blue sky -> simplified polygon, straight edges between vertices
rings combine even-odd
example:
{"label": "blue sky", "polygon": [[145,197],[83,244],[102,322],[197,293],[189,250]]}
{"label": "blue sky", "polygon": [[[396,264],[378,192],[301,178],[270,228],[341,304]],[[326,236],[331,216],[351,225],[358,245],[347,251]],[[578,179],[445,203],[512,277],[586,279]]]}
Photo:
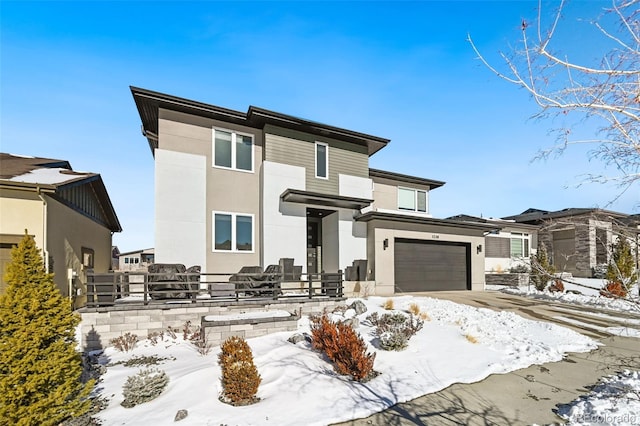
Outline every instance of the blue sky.
{"label": "blue sky", "polygon": [[[141,135],[140,120],[128,87],[132,85],[242,111],[253,105],[391,139],[389,146],[369,159],[371,167],[445,181],[446,185],[432,192],[429,206],[435,218],[463,213],[494,218],[518,213],[530,207],[553,210],[569,207],[604,207],[618,193],[614,186],[590,184],[576,188],[581,174],[603,172],[600,162],[589,160],[586,148],[569,150],[561,157],[543,162],[530,162],[538,150],[554,144],[548,131],[558,123],[528,119],[537,109],[527,94],[496,77],[479,63],[466,39],[468,32],[491,62],[517,42],[522,18],[535,19],[537,2],[435,1],[409,2],[125,2],[56,2],[2,1],[0,53],[0,151],[69,160],[76,170],[101,173],[124,230],[113,239],[123,252],[153,246],[153,159],[145,138]],[[592,32],[577,17],[593,17],[607,2],[585,1],[571,3],[564,20],[561,41],[587,60],[596,45]],[[607,209],[630,213],[638,211],[638,189],[632,188]]]}

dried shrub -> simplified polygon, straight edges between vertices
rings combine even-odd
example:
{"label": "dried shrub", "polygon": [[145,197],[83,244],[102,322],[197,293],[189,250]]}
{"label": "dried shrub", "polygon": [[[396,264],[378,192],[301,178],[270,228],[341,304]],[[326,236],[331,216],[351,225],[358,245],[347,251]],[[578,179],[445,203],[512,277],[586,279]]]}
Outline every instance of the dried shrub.
{"label": "dried shrub", "polygon": [[561,293],[565,291],[565,289],[563,283],[560,279],[556,279],[554,283],[549,286],[549,291],[553,293],[555,292],[559,292]]}
{"label": "dried shrub", "polygon": [[418,317],[424,321],[431,321],[431,319],[427,312],[421,312]]}
{"label": "dried shrub", "polygon": [[419,331],[424,326],[424,321],[420,318],[410,313],[408,316],[399,312],[394,313],[386,313],[380,316],[376,313],[371,314],[366,318],[372,325],[376,327],[375,333],[379,337],[381,348],[385,350],[403,350],[408,344],[409,339]]}
{"label": "dried shrub", "polygon": [[128,352],[133,349],[138,341],[138,335],[134,334],[128,332],[123,335],[117,337],[110,340],[111,345],[113,345],[118,351],[123,352]]}
{"label": "dried shrub", "polygon": [[477,344],[478,342],[477,338],[471,335],[467,334],[466,333],[465,337],[469,342],[473,344]]}
{"label": "dried shrub", "polygon": [[204,331],[200,325],[195,327],[191,326],[191,322],[187,321],[183,327],[183,336],[184,340],[189,341],[196,349],[199,354],[203,356],[209,354],[212,348],[211,344],[207,342],[204,333]]}
{"label": "dried shrub", "polygon": [[388,299],[384,302],[383,307],[386,310],[393,310],[394,308],[394,300],[392,299]]}
{"label": "dried shrub", "polygon": [[224,402],[234,405],[247,405],[258,401],[256,395],[259,386],[261,382],[261,378],[254,364],[252,351],[244,339],[240,337],[233,336],[227,339],[221,346],[221,352],[218,359],[222,372],[221,382],[223,390],[220,399]]}
{"label": "dried shrub", "polygon": [[127,367],[133,367],[146,366],[157,365],[165,361],[170,360],[176,360],[176,357],[161,357],[157,355],[146,356],[142,355],[143,356],[135,356],[127,360],[120,361],[113,363],[108,364],[109,367],[117,365],[123,365]]}
{"label": "dried shrub", "polygon": [[628,293],[627,289],[622,282],[618,281],[610,281],[605,285],[603,289],[600,290],[600,295],[607,297],[614,298],[626,298]]}
{"label": "dried shrub", "polygon": [[343,375],[348,375],[357,381],[364,381],[373,375],[373,367],[375,358],[375,354],[367,353],[367,347],[365,342],[351,326],[341,323],[336,324],[329,320],[328,315],[324,314],[322,316],[311,316],[311,330],[313,346],[314,348],[323,352],[332,362],[337,373]]}
{"label": "dried shrub", "polygon": [[410,313],[416,316],[419,316],[420,314],[420,308],[418,304],[416,303],[411,303],[408,310]]}
{"label": "dried shrub", "polygon": [[139,404],[150,401],[158,397],[167,386],[169,379],[164,371],[157,369],[148,369],[139,372],[137,375],[128,377],[126,382],[123,387],[123,391],[124,401],[120,404],[126,408],[131,408]]}

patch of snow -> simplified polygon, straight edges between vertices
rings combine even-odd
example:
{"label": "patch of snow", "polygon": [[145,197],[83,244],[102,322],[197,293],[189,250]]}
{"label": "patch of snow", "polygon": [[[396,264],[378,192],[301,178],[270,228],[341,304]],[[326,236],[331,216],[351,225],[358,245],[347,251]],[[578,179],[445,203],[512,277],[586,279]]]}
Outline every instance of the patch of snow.
{"label": "patch of snow", "polygon": [[31,171],[25,174],[13,177],[9,179],[11,181],[28,183],[51,184],[59,184],[70,181],[89,176],[91,172],[78,172],[74,171],[69,175],[70,170],[63,168],[39,168]]}
{"label": "patch of snow", "polygon": [[[219,402],[221,372],[217,362],[219,348],[214,348],[208,355],[200,356],[195,348],[180,337],[154,345],[148,340],[142,340],[130,353],[121,353],[112,348],[105,349],[104,358],[112,364],[135,356],[152,355],[169,358],[158,366],[170,377],[168,388],[157,399],[128,409],[121,406],[123,385],[128,377],[137,373],[138,369],[119,364],[108,367],[100,385],[101,394],[111,398],[107,408],[98,415],[103,425],[135,425],[139,424],[172,425],[175,414],[179,409],[188,409],[189,415],[180,425],[322,425],[364,417],[425,394],[439,391],[456,382],[469,383],[481,380],[493,373],[504,373],[531,365],[560,360],[566,352],[587,352],[597,347],[597,342],[567,328],[548,323],[529,320],[510,312],[497,312],[426,297],[403,296],[393,298],[396,310],[407,310],[413,302],[431,318],[411,340],[405,350],[399,352],[379,350],[373,327],[365,319],[373,312],[384,313],[382,306],[388,298],[372,297],[363,301],[369,310],[358,317],[360,325],[357,330],[366,342],[369,351],[376,354],[374,369],[381,374],[364,384],[336,374],[331,364],[306,341],[294,345],[286,341],[293,332],[281,332],[248,340],[262,381],[257,395],[261,401],[251,406],[235,407]],[[298,322],[298,333],[309,333],[310,320],[304,315]],[[466,335],[474,337],[477,343],[467,341]]]}
{"label": "patch of snow", "polygon": [[626,370],[620,373],[602,378],[599,384],[587,395],[583,396],[568,404],[559,407],[558,414],[567,421],[567,425],[576,426],[599,425],[640,425],[640,371]]}

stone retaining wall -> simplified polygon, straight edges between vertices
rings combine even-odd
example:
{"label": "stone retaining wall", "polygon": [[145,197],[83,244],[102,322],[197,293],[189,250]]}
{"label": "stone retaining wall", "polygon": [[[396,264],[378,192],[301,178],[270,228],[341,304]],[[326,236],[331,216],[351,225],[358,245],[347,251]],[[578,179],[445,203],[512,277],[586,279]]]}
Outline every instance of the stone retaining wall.
{"label": "stone retaining wall", "polygon": [[487,285],[492,285],[515,286],[517,287],[522,286],[529,286],[529,274],[523,273],[506,273],[496,274],[486,273],[485,276],[485,281]]}
{"label": "stone retaining wall", "polygon": [[221,315],[270,310],[283,310],[298,315],[322,313],[325,309],[332,310],[336,306],[344,303],[345,298],[307,299],[251,300],[218,302],[210,301],[199,301],[195,303],[169,303],[142,305],[127,305],[93,308],[83,308],[76,311],[82,316],[78,339],[81,346],[84,350],[93,350],[100,349],[110,346],[110,340],[128,332],[138,335],[139,339],[145,339],[149,333],[166,330],[170,326],[174,328],[181,328],[187,320],[194,324],[201,324],[202,317],[209,315]]}
{"label": "stone retaining wall", "polygon": [[300,317],[295,314],[291,314],[287,317],[282,317],[252,318],[225,320],[207,320],[203,316],[201,324],[204,334],[205,341],[212,346],[219,346],[223,341],[232,336],[242,337],[246,339],[250,338],[263,336],[272,333],[297,330],[297,322]]}

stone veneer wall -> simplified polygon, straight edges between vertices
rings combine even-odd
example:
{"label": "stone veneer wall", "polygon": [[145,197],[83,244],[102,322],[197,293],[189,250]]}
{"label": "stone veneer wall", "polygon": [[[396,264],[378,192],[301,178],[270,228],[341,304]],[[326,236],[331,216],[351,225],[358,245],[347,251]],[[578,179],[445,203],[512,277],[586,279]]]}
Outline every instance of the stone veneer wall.
{"label": "stone veneer wall", "polygon": [[233,336],[241,337],[246,339],[250,338],[263,336],[272,333],[297,330],[297,322],[300,317],[292,313],[289,317],[282,317],[252,318],[225,320],[205,320],[206,317],[202,317],[201,327],[204,331],[204,337],[206,342],[213,346],[218,346],[226,339]]}
{"label": "stone veneer wall", "polygon": [[485,279],[486,285],[520,286],[529,286],[529,274],[523,273],[502,273],[500,274],[485,274]]}
{"label": "stone veneer wall", "polygon": [[82,308],[77,311],[81,316],[79,343],[84,350],[93,350],[100,349],[110,346],[110,340],[128,332],[137,335],[141,339],[146,338],[150,332],[167,330],[166,327],[181,328],[187,320],[194,324],[201,324],[201,317],[209,315],[216,315],[235,314],[258,311],[273,310],[283,310],[296,315],[321,313],[326,309],[331,310],[336,306],[344,302],[344,298],[309,299],[301,299],[289,300],[285,299],[273,300],[252,300],[217,302],[209,301],[199,301],[195,303],[170,303],[142,305],[126,305],[92,308]]}

